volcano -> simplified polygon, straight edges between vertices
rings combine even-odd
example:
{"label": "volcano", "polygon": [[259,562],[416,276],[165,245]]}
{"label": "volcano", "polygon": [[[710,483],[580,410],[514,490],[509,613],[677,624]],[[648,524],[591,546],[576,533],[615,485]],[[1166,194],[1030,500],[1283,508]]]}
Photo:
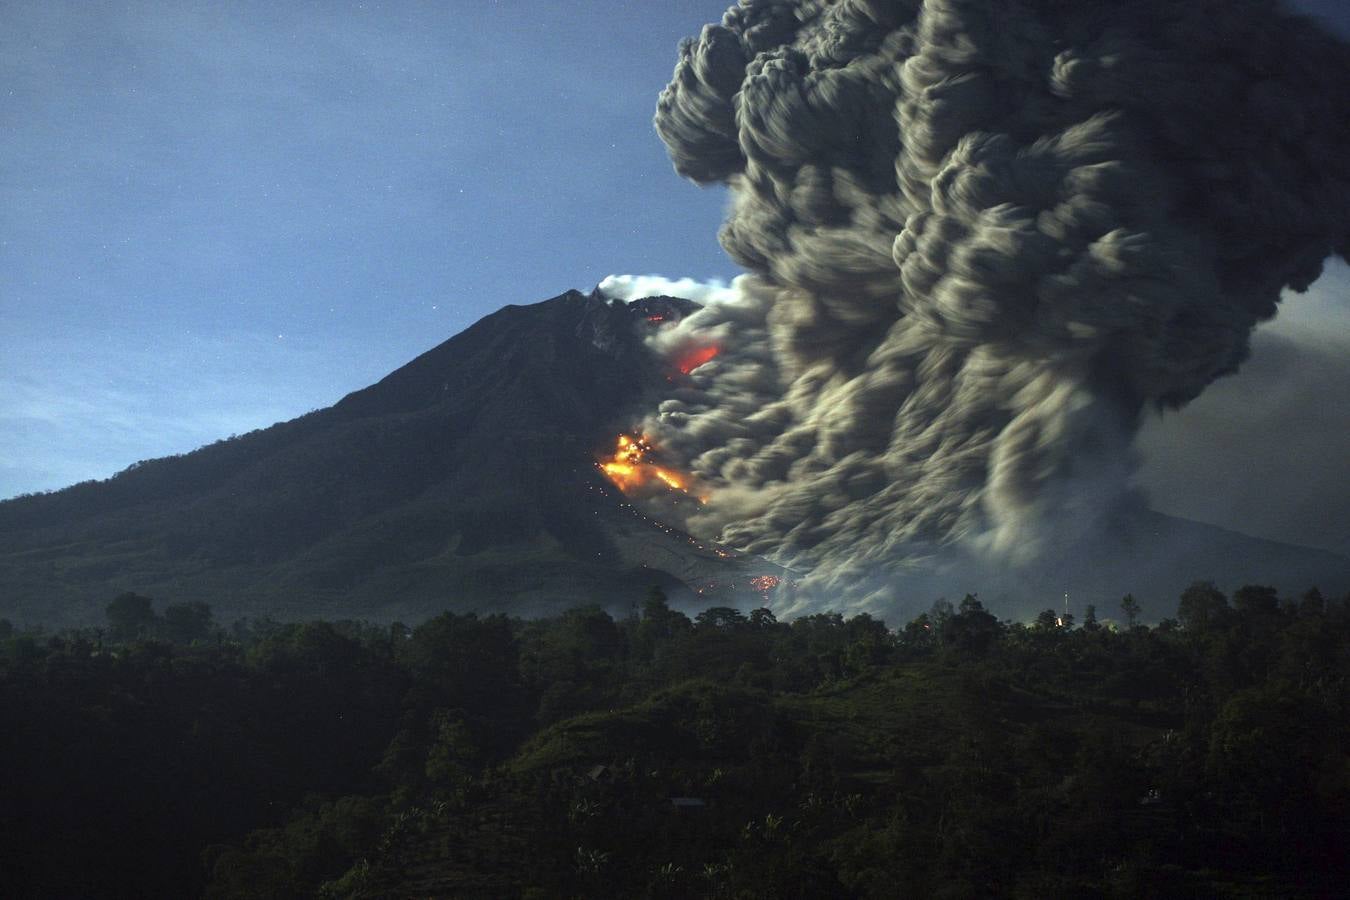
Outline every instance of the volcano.
{"label": "volcano", "polygon": [[[601,460],[614,458],[616,439],[668,392],[688,361],[658,358],[644,338],[699,308],[672,296],[615,303],[597,292],[570,291],[537,304],[505,307],[370,386],[321,411],[177,456],[137,464],[110,479],[0,503],[0,615],[21,623],[59,625],[98,622],[111,597],[130,590],[167,602],[202,600],[220,617],[343,618],[416,621],[445,610],[545,614],[588,602],[625,612],[659,584],[676,604],[762,606],[786,572],[773,564],[697,538],[649,516],[602,471]],[[1350,561],[1334,554],[1255,538],[1139,509],[1112,528],[1112,543],[1060,548],[1059,562],[1020,572],[963,571],[959,565],[897,581],[880,613],[892,620],[918,612],[939,597],[978,591],[1003,616],[1057,605],[1064,590],[1108,610],[1127,590],[1142,600],[1149,616],[1169,614],[1180,591],[1194,579],[1213,579],[1227,589],[1257,581],[1295,592],[1316,584],[1326,591],[1350,590]],[[829,606],[829,597],[805,605]]]}
{"label": "volcano", "polygon": [[120,591],[135,591],[165,602],[205,600],[221,618],[268,615],[280,618],[351,617],[418,620],[446,609],[540,614],[588,602],[625,610],[658,584],[675,600],[752,604],[762,593],[751,580],[778,571],[770,565],[709,545],[643,515],[600,473],[595,460],[612,449],[616,434],[668,384],[668,367],[645,348],[644,335],[697,309],[693,302],[668,296],[616,303],[598,293],[568,292],[539,304],[505,307],[370,386],[325,409],[179,456],[139,463],[110,479],[0,503],[0,614],[21,622],[61,624],[101,620],[103,606]]}

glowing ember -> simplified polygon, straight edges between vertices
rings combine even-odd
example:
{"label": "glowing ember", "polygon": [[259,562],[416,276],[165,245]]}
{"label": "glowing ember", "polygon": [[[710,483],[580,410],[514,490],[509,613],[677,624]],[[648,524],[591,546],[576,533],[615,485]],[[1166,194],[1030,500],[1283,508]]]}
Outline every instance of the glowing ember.
{"label": "glowing ember", "polygon": [[751,584],[755,590],[766,596],[773,590],[778,587],[781,582],[781,577],[773,575],[760,575],[750,579]]}
{"label": "glowing ember", "polygon": [[[623,493],[628,494],[648,488],[658,482],[670,489],[684,493],[688,493],[688,480],[686,476],[671,469],[657,465],[649,457],[653,449],[646,436],[619,435],[614,455],[598,463],[599,468]],[[697,498],[702,503],[704,498]]]}
{"label": "glowing ember", "polygon": [[675,365],[679,372],[686,375],[690,374],[693,370],[715,358],[720,353],[720,348],[714,344],[700,347],[694,347],[684,350],[675,360]]}

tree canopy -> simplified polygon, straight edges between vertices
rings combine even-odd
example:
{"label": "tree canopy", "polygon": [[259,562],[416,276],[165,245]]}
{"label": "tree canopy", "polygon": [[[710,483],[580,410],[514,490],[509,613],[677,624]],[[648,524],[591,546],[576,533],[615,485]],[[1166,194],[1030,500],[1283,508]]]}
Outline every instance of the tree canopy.
{"label": "tree canopy", "polygon": [[0,700],[17,723],[0,741],[10,796],[0,808],[0,863],[13,896],[391,897],[396,896],[692,897],[1093,896],[1321,896],[1337,892],[1348,856],[1350,728],[1343,688],[1350,676],[1350,603],[1312,591],[1290,598],[1265,585],[1227,595],[1199,582],[1181,596],[1177,622],[1117,625],[1088,610],[1081,628],[1051,609],[1031,623],[1000,621],[975,594],[933,608],[894,630],[873,616],[823,613],[780,622],[769,609],[677,611],[658,589],[628,616],[585,605],[544,620],[445,613],[413,627],[346,622],[216,624],[208,606],[121,594],[108,604],[108,628],[47,634],[0,622]]}

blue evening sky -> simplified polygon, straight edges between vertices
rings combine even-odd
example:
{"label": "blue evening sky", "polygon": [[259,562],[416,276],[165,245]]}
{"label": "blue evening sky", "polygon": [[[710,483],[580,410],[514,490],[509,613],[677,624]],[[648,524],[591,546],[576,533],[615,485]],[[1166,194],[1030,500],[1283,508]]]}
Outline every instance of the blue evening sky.
{"label": "blue evening sky", "polygon": [[[111,475],[134,461],[179,452],[324,406],[364,386],[504,304],[533,302],[625,272],[726,280],[738,272],[715,242],[725,193],[695,188],[674,175],[650,123],[656,97],[670,76],[679,39],[720,18],[725,0],[463,0],[383,2],[249,0],[0,0],[0,453],[0,498]],[[1350,11],[1343,0],[1300,0],[1295,6],[1329,17],[1350,34]]]}
{"label": "blue evening sky", "polygon": [[38,0],[0,3],[0,395],[0,497],[112,474],[135,460],[181,451],[320,407],[362,387],[504,304],[539,301],[572,287],[589,289],[610,272],[666,272],[727,279],[737,272],[715,241],[724,194],[692,187],[674,175],[650,123],[657,95],[670,77],[679,40],[722,14],[723,0],[559,3],[522,0],[433,2],[107,2]]}

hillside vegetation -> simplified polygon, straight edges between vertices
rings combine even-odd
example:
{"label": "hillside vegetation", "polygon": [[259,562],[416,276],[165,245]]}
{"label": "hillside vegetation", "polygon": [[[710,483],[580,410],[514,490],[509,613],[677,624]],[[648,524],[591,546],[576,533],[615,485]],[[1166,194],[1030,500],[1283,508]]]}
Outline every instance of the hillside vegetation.
{"label": "hillside vegetation", "polygon": [[[1064,621],[1048,610],[1030,625],[997,621],[975,597],[937,606],[895,631],[871,617],[822,614],[779,623],[768,610],[706,609],[691,620],[654,591],[632,616],[618,621],[595,606],[539,621],[446,614],[411,629],[350,623],[243,621],[221,630],[203,604],[155,605],[133,594],[109,603],[107,628],[47,634],[0,625],[0,698],[11,726],[0,737],[7,797],[0,805],[0,861],[11,897],[456,897],[1333,896],[1344,882],[1350,827],[1350,604],[1249,586],[1228,597],[1202,582],[1182,596],[1176,618],[1151,627]],[[1130,597],[1118,613],[1130,621],[1142,613]]]}

